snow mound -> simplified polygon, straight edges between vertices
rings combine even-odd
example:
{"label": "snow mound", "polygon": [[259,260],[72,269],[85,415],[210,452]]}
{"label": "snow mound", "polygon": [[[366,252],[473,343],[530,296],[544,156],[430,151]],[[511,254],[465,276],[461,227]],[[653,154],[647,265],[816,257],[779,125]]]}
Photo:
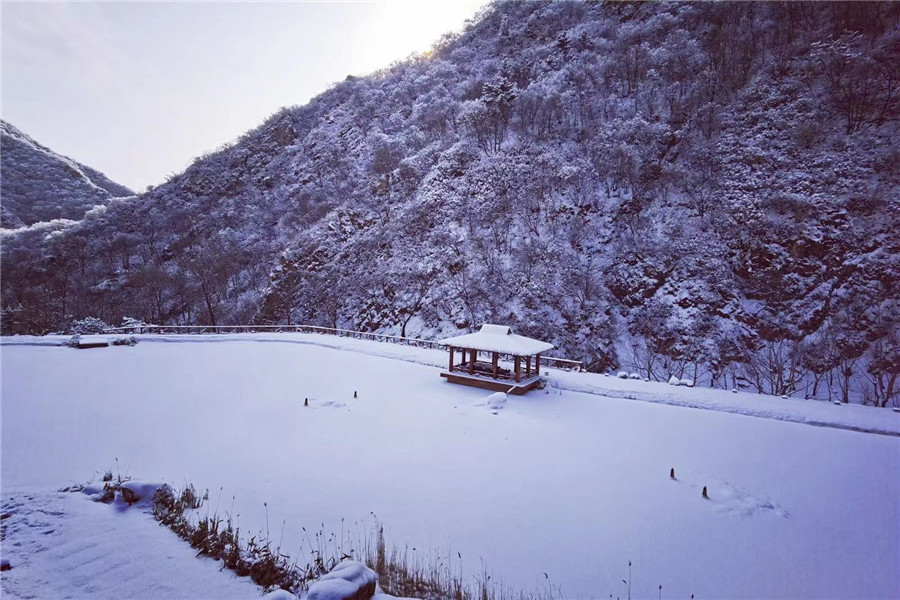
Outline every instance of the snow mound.
{"label": "snow mound", "polygon": [[617,377],[621,379],[627,379],[629,378],[629,374],[628,373],[624,371],[621,371],[617,373]]}
{"label": "snow mound", "polygon": [[333,570],[319,578],[308,590],[307,600],[344,600],[350,598],[370,597],[374,594],[377,581],[377,574],[358,561],[346,560],[338,564]]}
{"label": "snow mound", "polygon": [[263,600],[298,600],[297,596],[283,589],[278,589],[268,593],[263,596]]}
{"label": "snow mound", "polygon": [[503,408],[507,401],[507,394],[503,392],[497,392],[487,396],[486,403],[488,407],[495,410]]}
{"label": "snow mound", "polygon": [[95,483],[86,485],[81,489],[81,493],[88,496],[91,500],[99,500],[103,493],[106,486],[102,483]]}
{"label": "snow mound", "polygon": [[158,489],[168,487],[166,483],[155,482],[128,481],[121,484],[122,492],[122,500],[130,504],[139,503],[149,503]]}
{"label": "snow mound", "polygon": [[669,378],[668,383],[670,385],[676,385],[674,386],[680,385],[680,379],[674,375],[673,375]]}
{"label": "snow mound", "polygon": [[630,373],[628,376],[629,379],[636,380],[640,380],[641,378],[641,376],[639,374],[635,373]]}

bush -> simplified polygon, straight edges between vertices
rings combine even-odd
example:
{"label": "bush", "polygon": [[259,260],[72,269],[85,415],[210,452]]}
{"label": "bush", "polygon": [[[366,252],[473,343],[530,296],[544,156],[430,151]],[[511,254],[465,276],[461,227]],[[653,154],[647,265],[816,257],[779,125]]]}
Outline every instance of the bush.
{"label": "bush", "polygon": [[68,333],[75,334],[98,334],[105,333],[109,326],[107,323],[100,319],[95,317],[86,317],[72,322],[68,329]]}

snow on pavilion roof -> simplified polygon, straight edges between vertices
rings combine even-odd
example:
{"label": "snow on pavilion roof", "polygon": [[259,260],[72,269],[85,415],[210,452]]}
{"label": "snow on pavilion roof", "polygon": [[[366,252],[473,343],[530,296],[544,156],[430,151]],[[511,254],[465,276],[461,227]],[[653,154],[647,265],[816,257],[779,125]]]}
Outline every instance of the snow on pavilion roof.
{"label": "snow on pavilion roof", "polygon": [[440,343],[454,347],[522,356],[534,355],[555,348],[552,344],[512,333],[510,327],[500,325],[484,324],[479,332],[443,339]]}

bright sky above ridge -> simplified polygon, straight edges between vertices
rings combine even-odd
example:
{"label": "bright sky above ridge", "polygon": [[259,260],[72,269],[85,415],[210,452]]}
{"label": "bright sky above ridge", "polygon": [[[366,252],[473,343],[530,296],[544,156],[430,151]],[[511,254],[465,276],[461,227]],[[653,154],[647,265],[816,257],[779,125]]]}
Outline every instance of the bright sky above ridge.
{"label": "bright sky above ridge", "polygon": [[444,33],[460,29],[487,1],[420,0],[395,2],[187,3],[2,3],[2,117],[53,150],[104,172],[109,177],[138,191],[162,182],[169,173],[180,172],[197,156],[231,140],[260,123],[280,107],[303,104],[349,74],[363,75],[427,48]]}

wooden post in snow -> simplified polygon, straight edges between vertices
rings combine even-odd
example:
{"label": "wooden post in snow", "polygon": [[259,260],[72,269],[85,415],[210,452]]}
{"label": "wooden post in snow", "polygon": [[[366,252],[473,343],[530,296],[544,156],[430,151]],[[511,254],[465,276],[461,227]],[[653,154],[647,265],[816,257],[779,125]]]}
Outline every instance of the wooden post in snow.
{"label": "wooden post in snow", "polygon": [[498,375],[498,366],[499,352],[493,352],[492,355],[493,379],[497,379]]}
{"label": "wooden post in snow", "polygon": [[515,373],[515,382],[518,383],[521,381],[521,357],[517,355],[514,357]]}

